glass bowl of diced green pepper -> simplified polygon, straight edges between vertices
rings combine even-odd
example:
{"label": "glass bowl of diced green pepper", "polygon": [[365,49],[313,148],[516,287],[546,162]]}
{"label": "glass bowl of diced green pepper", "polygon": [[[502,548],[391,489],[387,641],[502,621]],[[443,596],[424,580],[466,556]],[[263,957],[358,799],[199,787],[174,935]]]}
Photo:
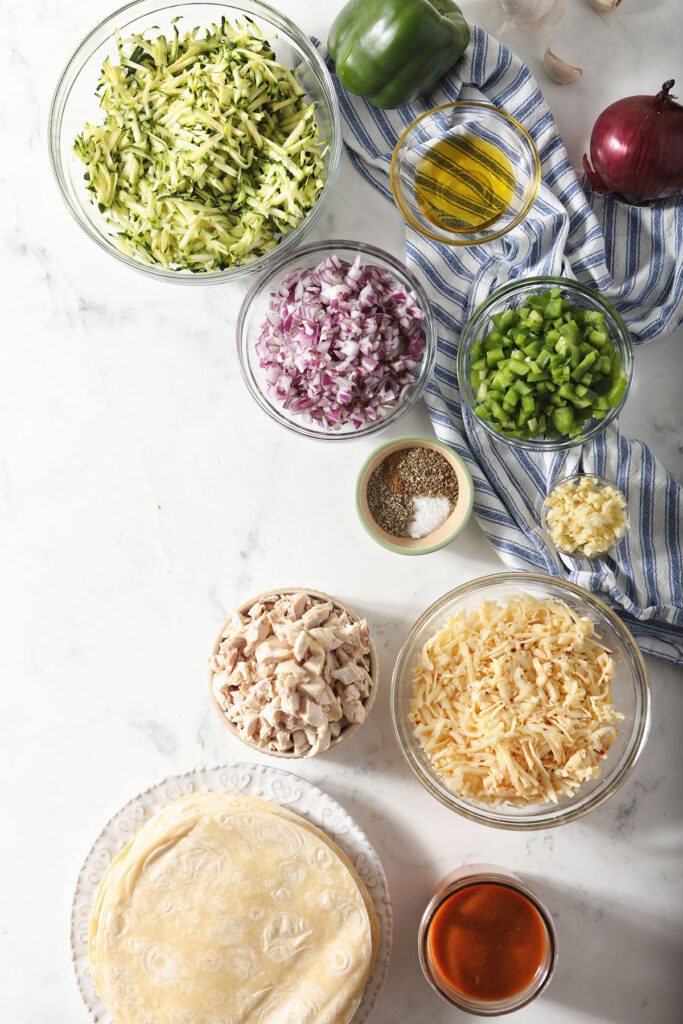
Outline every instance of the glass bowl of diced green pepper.
{"label": "glass bowl of diced green pepper", "polygon": [[627,398],[633,375],[633,350],[628,330],[618,312],[597,292],[577,282],[559,277],[532,277],[513,282],[495,291],[475,312],[464,328],[458,350],[458,374],[462,403],[486,431],[517,447],[550,451],[564,450],[581,444],[603,431],[618,415]]}

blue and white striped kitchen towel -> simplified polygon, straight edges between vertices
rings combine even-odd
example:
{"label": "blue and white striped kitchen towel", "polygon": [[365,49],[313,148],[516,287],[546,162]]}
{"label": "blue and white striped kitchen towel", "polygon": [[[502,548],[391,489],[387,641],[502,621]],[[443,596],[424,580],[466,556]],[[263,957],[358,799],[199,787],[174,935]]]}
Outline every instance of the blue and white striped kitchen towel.
{"label": "blue and white striped kitchen towel", "polygon": [[[552,455],[530,454],[490,438],[461,407],[456,376],[456,350],[461,329],[472,312],[493,290],[512,279],[540,274],[564,274],[596,288],[618,308],[638,344],[673,330],[683,319],[683,201],[658,209],[634,209],[594,195],[587,198],[576,176],[550,110],[528,68],[505,47],[478,27],[457,68],[414,106],[385,112],[346,92],[335,78],[345,128],[345,141],[355,166],[388,200],[392,200],[388,177],[392,151],[403,129],[424,110],[459,98],[494,103],[519,120],[534,138],[542,163],[542,183],[533,210],[522,224],[502,238],[483,247],[452,248],[430,241],[407,227],[407,261],[425,283],[438,321],[438,352],[435,371],[425,397],[437,437],[450,444],[468,461],[476,487],[475,511],[483,530],[506,563],[514,569],[549,572],[603,595],[624,618],[645,653],[683,664],[682,538],[683,504],[681,489],[642,442],[623,439],[615,425],[579,450]],[[559,558],[548,548],[538,524],[542,499],[556,479],[580,470],[598,473],[617,481],[627,496],[631,526],[616,555],[593,563]]]}

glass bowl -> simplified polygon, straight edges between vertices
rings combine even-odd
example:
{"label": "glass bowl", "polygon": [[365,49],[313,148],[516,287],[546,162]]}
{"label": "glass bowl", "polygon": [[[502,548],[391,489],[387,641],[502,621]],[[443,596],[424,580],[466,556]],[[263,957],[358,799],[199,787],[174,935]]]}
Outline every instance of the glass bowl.
{"label": "glass bowl", "polygon": [[[422,285],[403,263],[379,248],[355,241],[333,240],[309,244],[292,253],[279,253],[279,257],[254,284],[244,300],[238,317],[236,333],[239,361],[243,378],[252,396],[263,410],[279,424],[305,437],[335,441],[343,441],[371,435],[396,422],[418,401],[429,379],[436,357],[436,328],[429,300]],[[256,346],[261,326],[268,310],[270,295],[287,275],[299,267],[313,268],[330,255],[336,255],[350,263],[359,255],[363,265],[376,265],[389,271],[402,285],[413,290],[424,313],[425,349],[414,382],[384,417],[356,428],[350,423],[332,431],[304,420],[302,416],[287,410],[268,393],[266,371],[260,367]]]}
{"label": "glass bowl", "polygon": [[[544,991],[553,977],[557,962],[558,952],[557,936],[552,916],[540,897],[509,869],[487,864],[467,864],[449,873],[437,886],[421,920],[418,935],[418,955],[424,976],[434,991],[449,1004],[469,1014],[487,1017],[506,1015],[526,1006]],[[438,911],[454,894],[478,885],[493,885],[509,889],[525,898],[537,912],[544,934],[544,947],[542,959],[535,974],[528,985],[513,995],[494,1000],[468,995],[451,986],[434,961],[430,949],[429,934],[432,923]]]}
{"label": "glass bowl", "polygon": [[[259,0],[243,0],[239,3],[225,3],[202,0],[187,0],[181,3],[163,3],[158,0],[137,0],[116,11],[93,29],[80,44],[69,60],[58,82],[49,112],[48,139],[50,160],[60,192],[71,214],[93,241],[124,264],[159,280],[201,285],[237,280],[261,270],[282,253],[294,250],[319,219],[336,180],[341,158],[342,137],[339,107],[330,75],[316,49],[303,32],[285,16]],[[83,165],[73,151],[74,139],[87,121],[99,121],[101,114],[95,91],[104,58],[117,55],[115,29],[125,30],[124,34],[142,33],[153,27],[172,36],[174,22],[180,18],[178,28],[206,27],[224,18],[231,22],[245,16],[257,23],[271,41],[277,57],[286,67],[295,68],[308,97],[317,104],[316,115],[321,139],[327,141],[326,179],[316,204],[297,227],[285,235],[279,245],[258,260],[236,267],[202,273],[144,264],[119,250],[115,243],[115,229],[109,226],[85,186]]]}
{"label": "glass bowl", "polygon": [[[440,106],[425,112],[405,129],[394,150],[390,172],[391,187],[396,202],[407,222],[420,233],[438,242],[453,246],[477,245],[496,239],[507,233],[524,219],[534,202],[540,182],[540,160],[534,143],[528,132],[512,117],[496,107],[482,103],[461,101]],[[473,137],[480,140],[485,146],[492,147],[507,158],[513,171],[511,193],[500,213],[475,227],[447,228],[427,215],[416,194],[416,180],[421,163],[439,142]]]}
{"label": "glass bowl", "polygon": [[[521,572],[508,572],[480,578],[449,592],[429,607],[413,626],[399,653],[393,673],[391,696],[392,718],[399,745],[414,775],[430,794],[450,809],[473,821],[501,829],[530,830],[557,826],[574,820],[599,806],[619,788],[632,770],[645,745],[650,723],[650,692],[648,675],[643,658],[632,636],[617,616],[597,597],[571,583],[543,575]],[[452,791],[431,765],[409,723],[408,714],[413,692],[413,672],[422,647],[454,614],[466,608],[475,608],[484,600],[505,600],[526,593],[536,598],[561,600],[581,615],[591,617],[602,641],[611,651],[616,668],[613,686],[615,709],[625,717],[618,723],[618,735],[608,752],[599,777],[583,783],[573,795],[561,798],[558,804],[535,804],[524,807],[505,805],[491,807],[462,798]]]}
{"label": "glass bowl", "polygon": [[[603,432],[607,426],[617,418],[627,399],[633,379],[633,347],[627,327],[621,317],[611,304],[590,287],[562,277],[540,276],[524,278],[505,285],[496,291],[477,308],[464,327],[458,347],[458,378],[461,400],[478,424],[491,436],[514,447],[548,452],[563,451],[579,446]],[[542,437],[529,439],[509,437],[494,430],[488,422],[478,417],[474,411],[478,403],[470,379],[471,352],[476,341],[485,338],[491,326],[491,317],[508,309],[522,306],[528,297],[558,287],[564,298],[582,309],[602,312],[611,339],[620,354],[627,385],[623,395],[617,406],[609,411],[603,419],[590,419],[585,422],[581,433],[573,437]]]}
{"label": "glass bowl", "polygon": [[[550,545],[561,554],[576,559],[592,561],[603,558],[616,549],[625,537],[629,525],[628,506],[624,492],[617,484],[600,475],[588,473],[579,473],[557,480],[547,495],[543,503],[541,519],[543,530]],[[585,554],[579,549],[570,550],[561,547],[554,541],[548,519],[550,508],[550,500],[557,488],[569,483],[576,485],[583,479],[593,481],[598,488],[608,487],[617,492],[623,502],[626,514],[626,520],[623,533],[617,538],[605,549],[590,555]]]}

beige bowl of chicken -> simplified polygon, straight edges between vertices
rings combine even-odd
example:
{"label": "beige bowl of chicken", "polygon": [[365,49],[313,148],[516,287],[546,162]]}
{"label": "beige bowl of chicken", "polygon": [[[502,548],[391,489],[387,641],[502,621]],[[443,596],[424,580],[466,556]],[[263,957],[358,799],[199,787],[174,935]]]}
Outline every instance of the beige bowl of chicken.
{"label": "beige bowl of chicken", "polygon": [[365,620],[345,604],[324,593],[304,588],[279,588],[259,594],[236,609],[224,623],[214,645],[210,660],[209,686],[212,701],[225,726],[245,745],[276,757],[295,758],[317,756],[339,745],[357,731],[367,718],[374,704],[379,678],[379,666],[376,648]]}

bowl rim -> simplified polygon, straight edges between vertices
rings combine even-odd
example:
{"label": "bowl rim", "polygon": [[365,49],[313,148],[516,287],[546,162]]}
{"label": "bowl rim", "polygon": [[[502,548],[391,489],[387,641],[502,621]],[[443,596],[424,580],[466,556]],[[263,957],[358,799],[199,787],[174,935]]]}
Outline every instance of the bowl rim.
{"label": "bowl rim", "polygon": [[[382,443],[375,448],[364,461],[357,476],[355,488],[355,498],[357,515],[366,532],[381,546],[387,550],[406,556],[418,556],[432,553],[450,544],[462,531],[470,520],[474,502],[474,488],[471,472],[462,458],[451,446],[438,439],[420,435],[406,435]],[[362,490],[366,484],[365,477],[370,464],[387,448],[415,447],[417,442],[426,446],[442,450],[449,459],[456,463],[467,486],[465,509],[460,521],[444,538],[433,544],[408,548],[395,544],[381,536],[364,514],[361,498]]]}
{"label": "bowl rim", "polygon": [[[580,471],[558,477],[548,490],[543,500],[541,511],[541,526],[547,540],[552,548],[559,554],[577,561],[595,562],[606,557],[618,547],[626,537],[630,523],[630,517],[627,498],[622,488],[614,481],[598,473]],[[552,538],[547,519],[549,508],[549,500],[557,488],[570,482],[578,482],[582,479],[588,479],[596,481],[601,487],[608,486],[618,493],[624,504],[626,512],[626,523],[623,534],[602,552],[591,555],[583,554],[576,550],[570,551],[559,547]]]}
{"label": "bowl rim", "polygon": [[[633,343],[627,326],[617,309],[595,289],[576,280],[554,275],[537,275],[519,278],[509,282],[497,289],[475,309],[463,327],[458,344],[457,361],[457,376],[461,402],[479,426],[492,438],[514,447],[528,451],[550,452],[567,451],[580,446],[600,435],[620,414],[626,402],[632,386],[634,374],[634,360]],[[610,410],[603,419],[594,420],[592,427],[576,437],[528,439],[509,437],[492,429],[488,423],[476,415],[467,368],[470,344],[481,319],[503,298],[523,292],[528,288],[543,284],[557,287],[566,292],[578,293],[588,299],[615,321],[619,338],[614,342],[622,358],[622,367],[627,379],[626,388],[617,406]]]}
{"label": "bowl rim", "polygon": [[[114,257],[125,266],[141,272],[156,280],[184,284],[213,284],[241,280],[264,269],[276,254],[293,251],[318,221],[333,190],[340,171],[343,142],[340,106],[330,73],[318,50],[303,30],[283,13],[263,0],[154,0],[131,0],[102,19],[83,37],[72,52],[59,76],[50,103],[47,121],[47,144],[50,167],[59,192],[70,215],[87,235],[103,251]],[[323,82],[330,111],[331,129],[329,139],[325,140],[329,150],[328,171],[320,194],[313,207],[296,228],[284,235],[276,246],[257,260],[237,267],[198,273],[163,268],[154,264],[147,265],[128,256],[92,228],[72,202],[66,183],[66,177],[60,153],[61,124],[71,91],[87,60],[93,55],[90,45],[105,29],[109,35],[96,44],[95,49],[113,35],[116,28],[126,28],[130,22],[142,16],[148,7],[150,17],[161,11],[198,6],[242,10],[271,23],[278,31],[296,42]]]}
{"label": "bowl rim", "polygon": [[[390,700],[393,729],[399,747],[413,775],[430,794],[448,809],[476,823],[507,831],[534,831],[556,827],[576,820],[605,803],[621,786],[633,770],[645,746],[651,723],[651,691],[648,671],[643,656],[630,631],[612,609],[594,594],[565,579],[538,573],[507,571],[476,578],[458,586],[433,602],[412,625],[397,655],[391,679]],[[636,670],[634,674],[635,683],[642,705],[641,717],[635,717],[631,727],[629,744],[632,748],[629,755],[604,787],[578,806],[570,802],[561,812],[541,810],[525,819],[503,818],[499,808],[488,810],[485,805],[470,804],[455,795],[447,796],[422,769],[404,737],[405,725],[399,709],[398,691],[405,660],[414,637],[439,610],[456,597],[488,588],[497,584],[520,584],[521,589],[527,581],[545,586],[550,584],[566,590],[606,617],[634,658]]]}
{"label": "bowl rim", "polygon": [[[224,632],[231,616],[227,616],[221,626],[211,651],[208,682],[210,699],[223,724],[236,739],[252,750],[266,756],[291,760],[307,760],[311,755],[303,755],[290,751],[273,751],[241,736],[235,725],[227,719],[216,698],[213,689],[214,673],[210,664],[222,641]],[[328,748],[312,757],[323,756],[338,746],[366,724],[375,702],[380,681],[380,665],[377,649],[369,626],[368,633],[370,653],[370,673],[372,684],[369,695],[365,704],[366,716],[362,722],[351,723],[336,737],[332,739]],[[307,587],[286,586],[263,591],[241,603],[233,610],[243,614],[255,603],[268,597],[302,593],[322,599],[345,611],[353,621],[360,621],[362,617],[351,607],[330,594]]]}
{"label": "bowl rim", "polygon": [[[414,407],[422,396],[432,375],[437,355],[437,332],[435,318],[430,300],[425,288],[410,268],[398,258],[381,248],[363,241],[334,238],[311,242],[290,252],[281,252],[276,260],[261,273],[250,287],[241,304],[235,328],[235,340],[241,376],[250,394],[263,411],[277,424],[314,441],[350,442],[373,435],[394,423]],[[327,251],[331,255],[343,249],[355,251],[358,255],[378,258],[389,265],[394,273],[413,290],[424,313],[425,348],[418,377],[408,398],[403,397],[387,416],[352,432],[316,430],[303,423],[290,420],[273,404],[267,400],[253,378],[247,357],[248,341],[246,321],[254,301],[292,259],[303,262],[310,256]]]}
{"label": "bowl rim", "polygon": [[[438,105],[424,112],[410,123],[402,132],[393,150],[389,174],[391,190],[395,201],[406,222],[420,234],[434,241],[453,247],[462,247],[486,244],[505,235],[523,221],[533,206],[539,190],[541,178],[541,161],[535,141],[528,130],[514,117],[495,105],[478,101],[469,101],[459,100]],[[439,111],[462,107],[473,108],[482,108],[514,126],[529,147],[534,163],[534,177],[530,195],[522,208],[508,226],[482,238],[473,238],[464,234],[459,238],[451,238],[431,231],[417,221],[406,204],[399,186],[397,169],[399,152],[411,131],[424,119]]]}

